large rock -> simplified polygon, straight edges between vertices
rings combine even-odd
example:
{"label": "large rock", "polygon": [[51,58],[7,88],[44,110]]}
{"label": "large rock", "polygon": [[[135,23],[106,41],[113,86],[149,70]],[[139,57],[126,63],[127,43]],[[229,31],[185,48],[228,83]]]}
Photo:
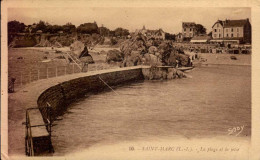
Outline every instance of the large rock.
{"label": "large rock", "polygon": [[145,53],[142,59],[143,64],[146,65],[150,65],[151,59],[150,54],[146,53],[146,55]]}
{"label": "large rock", "polygon": [[106,62],[109,63],[113,61],[114,62],[119,62],[123,61],[123,57],[121,52],[115,49],[113,50],[109,50],[106,57]]}
{"label": "large rock", "polygon": [[129,60],[133,62],[134,66],[139,65],[142,63],[141,60],[141,52],[139,51],[132,51],[130,56],[129,57],[130,59]]}
{"label": "large rock", "polygon": [[150,48],[149,46],[148,53],[150,54],[154,54],[158,51],[157,47],[153,46],[151,46]]}
{"label": "large rock", "polygon": [[168,68],[167,79],[175,79],[177,74],[177,70],[174,68]]}
{"label": "large rock", "polygon": [[9,47],[14,47],[12,48],[18,47],[16,48],[21,47],[32,47],[36,45],[37,43],[36,39],[34,38],[36,37],[30,36],[22,36],[20,37],[15,37],[11,43],[10,43]]}
{"label": "large rock", "polygon": [[169,56],[166,60],[166,65],[171,66],[176,66],[177,65],[178,53],[174,52],[171,52]]}
{"label": "large rock", "polygon": [[141,65],[143,61],[142,58],[143,60],[142,54],[141,56],[141,51],[130,51],[132,52],[128,55],[124,55],[124,59],[122,64],[121,67],[125,67],[134,66]]}
{"label": "large rock", "polygon": [[151,61],[150,59],[150,65],[153,66],[162,66],[162,64],[159,58],[156,56],[152,54],[149,54],[150,56]]}
{"label": "large rock", "polygon": [[188,55],[183,54],[179,54],[178,57],[179,64],[182,66],[190,66],[190,60]]}
{"label": "large rock", "polygon": [[80,56],[85,47],[85,45],[80,41],[75,41],[75,42],[71,44],[70,49],[78,58]]}

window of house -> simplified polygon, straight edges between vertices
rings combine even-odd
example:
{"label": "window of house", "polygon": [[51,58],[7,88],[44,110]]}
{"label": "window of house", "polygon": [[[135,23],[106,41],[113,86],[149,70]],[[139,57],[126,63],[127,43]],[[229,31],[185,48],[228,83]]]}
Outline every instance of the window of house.
{"label": "window of house", "polygon": [[219,34],[219,39],[221,36],[221,34]]}
{"label": "window of house", "polygon": [[192,28],[190,28],[190,31],[192,31]]}
{"label": "window of house", "polygon": [[217,32],[217,29],[215,29],[215,32]]}
{"label": "window of house", "polygon": [[231,28],[231,32],[233,32],[233,28]]}
{"label": "window of house", "polygon": [[233,34],[231,34],[231,37],[233,37]]}
{"label": "window of house", "polygon": [[228,34],[226,34],[226,37],[228,37]]}
{"label": "window of house", "polygon": [[186,28],[184,28],[184,31],[186,31]]}

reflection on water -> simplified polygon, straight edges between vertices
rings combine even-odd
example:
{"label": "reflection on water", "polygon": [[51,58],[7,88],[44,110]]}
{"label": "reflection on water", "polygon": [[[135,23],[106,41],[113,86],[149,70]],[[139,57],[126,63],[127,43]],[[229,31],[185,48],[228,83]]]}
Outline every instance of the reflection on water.
{"label": "reflection on water", "polygon": [[221,136],[228,136],[228,129],[230,128],[244,125],[244,130],[238,135],[242,137],[250,136],[251,132],[251,74],[250,67],[241,66],[216,66],[196,68],[189,73],[193,78],[171,80],[165,81],[147,81],[116,88],[115,91],[120,95],[117,95],[111,91],[91,96],[84,100],[69,107],[68,112],[63,116],[63,120],[55,122],[57,125],[53,127],[53,143],[55,150],[55,154],[62,155],[71,152],[78,151],[79,148],[84,149],[96,144],[112,144],[118,142],[152,138],[181,136],[185,138],[195,138]]}

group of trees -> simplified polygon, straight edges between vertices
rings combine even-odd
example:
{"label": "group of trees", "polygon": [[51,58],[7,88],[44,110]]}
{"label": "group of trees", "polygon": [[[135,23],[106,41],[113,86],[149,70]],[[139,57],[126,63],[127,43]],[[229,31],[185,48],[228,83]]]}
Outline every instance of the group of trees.
{"label": "group of trees", "polygon": [[[26,32],[30,32],[34,33],[40,30],[44,33],[58,33],[59,31],[63,31],[65,33],[72,33],[76,31],[76,26],[70,23],[68,23],[64,25],[52,25],[47,22],[41,21],[39,21],[39,23],[31,25],[29,25],[27,30],[26,31]],[[31,27],[31,31],[29,31],[30,29]]]}
{"label": "group of trees", "polygon": [[171,40],[175,41],[176,34],[175,36],[175,34],[171,34],[166,32],[165,35],[165,39],[167,40]]}
{"label": "group of trees", "polygon": [[8,33],[19,33],[24,31],[26,26],[24,23],[20,23],[19,21],[11,21],[9,22],[8,23]]}
{"label": "group of trees", "polygon": [[197,25],[195,26],[197,31],[197,34],[206,34],[206,29],[203,25],[199,24],[195,24]]}
{"label": "group of trees", "polygon": [[[116,30],[111,30],[103,26],[99,27],[98,26],[96,22],[92,23],[87,23],[81,24],[77,27],[71,23],[67,23],[64,25],[52,25],[47,22],[41,21],[39,21],[36,25],[35,23],[31,25],[26,26],[25,24],[18,21],[9,21],[8,24],[8,33],[20,33],[24,32],[31,33],[35,33],[40,30],[44,33],[50,33],[52,34],[57,33],[61,31],[64,33],[68,33],[69,34],[77,32],[77,33],[90,34],[94,34],[94,33],[102,35],[100,36],[105,36],[118,37],[127,36],[130,34],[128,30],[120,27],[115,29]],[[197,35],[198,34],[206,34],[206,29],[203,25],[199,24],[196,24]],[[175,36],[174,34],[166,33],[164,37],[168,40],[175,40]]]}
{"label": "group of trees", "polygon": [[40,30],[44,33],[59,33],[57,32],[62,31],[65,33],[72,33],[76,31],[76,28],[74,24],[68,23],[64,25],[52,25],[46,22],[42,21],[39,21],[36,25],[35,23],[31,25],[26,26],[25,24],[18,21],[9,21],[8,24],[8,33],[21,33],[28,32],[35,33],[39,30]]}
{"label": "group of trees", "polygon": [[123,28],[117,28],[114,30],[110,30],[107,28],[102,26],[100,27],[99,28],[96,22],[92,23],[87,23],[81,24],[77,27],[71,23],[68,23],[64,25],[52,25],[47,22],[41,21],[39,21],[36,25],[35,23],[31,25],[26,26],[24,23],[20,23],[19,21],[9,21],[8,24],[8,33],[35,33],[40,30],[44,33],[49,33],[53,34],[54,33],[58,33],[60,30],[61,32],[70,34],[75,32],[79,33],[88,34],[92,34],[96,33],[101,35],[104,36],[126,36],[130,34],[128,30]]}

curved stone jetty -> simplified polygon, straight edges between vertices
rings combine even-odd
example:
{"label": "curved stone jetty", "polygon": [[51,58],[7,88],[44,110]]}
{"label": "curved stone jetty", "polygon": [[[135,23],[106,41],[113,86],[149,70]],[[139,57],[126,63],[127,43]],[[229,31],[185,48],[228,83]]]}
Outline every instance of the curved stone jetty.
{"label": "curved stone jetty", "polygon": [[[120,84],[138,81],[148,79],[172,79],[174,74],[177,78],[184,77],[186,75],[182,72],[172,68],[171,69],[165,68],[146,66],[135,66],[133,67],[129,67],[113,69],[95,71],[64,76],[47,79],[40,80],[26,85],[21,88],[17,88],[16,92],[8,95],[9,101],[8,110],[9,108],[9,153],[24,154],[24,138],[25,128],[22,124],[25,120],[25,114],[27,108],[36,107],[38,106],[40,108],[45,106],[48,102],[52,108],[52,118],[53,120],[58,116],[63,114],[69,104],[73,102],[77,99],[83,97],[87,94],[101,91],[105,89],[109,89],[109,86],[115,86]],[[45,122],[47,121],[46,113],[40,109],[42,115]]]}

